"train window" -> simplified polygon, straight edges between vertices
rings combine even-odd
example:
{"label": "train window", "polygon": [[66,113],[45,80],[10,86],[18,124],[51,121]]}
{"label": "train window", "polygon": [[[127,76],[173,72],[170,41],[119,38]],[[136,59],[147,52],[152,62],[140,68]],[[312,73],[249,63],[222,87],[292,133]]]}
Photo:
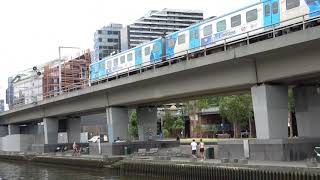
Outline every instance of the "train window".
{"label": "train window", "polygon": [[274,2],[272,5],[272,10],[273,8],[272,12],[273,10],[273,14],[277,14],[279,10],[279,7],[278,2]]}
{"label": "train window", "polygon": [[300,0],[287,0],[286,3],[286,9],[289,10],[300,6]]}
{"label": "train window", "polygon": [[160,45],[157,43],[156,42],[153,46],[153,47],[152,51],[155,52],[159,52],[160,50]]}
{"label": "train window", "polygon": [[127,59],[128,63],[130,61],[132,61],[132,53],[128,54],[127,55]]}
{"label": "train window", "polygon": [[118,58],[117,58],[113,60],[113,64],[114,66],[118,66]]}
{"label": "train window", "polygon": [[150,47],[146,47],[144,52],[145,54],[145,56],[149,56],[150,54]]}
{"label": "train window", "polygon": [[184,44],[185,42],[185,34],[181,34],[183,35],[178,36],[178,44],[181,45],[179,44]]}
{"label": "train window", "polygon": [[107,62],[107,69],[111,69],[112,65],[112,61],[110,60],[108,61]]}
{"label": "train window", "polygon": [[169,49],[170,48],[174,47],[175,43],[175,40],[174,39],[169,39],[168,42]]}
{"label": "train window", "polygon": [[257,9],[255,9],[248,11],[246,14],[246,18],[247,22],[251,22],[257,20],[258,16]]}
{"label": "train window", "polygon": [[193,39],[194,39],[194,32],[192,31],[190,31],[189,36],[190,40]]}
{"label": "train window", "polygon": [[205,26],[203,30],[204,36],[207,36],[212,34],[212,25],[211,24],[206,26]]}
{"label": "train window", "polygon": [[231,17],[231,27],[236,27],[240,25],[241,25],[241,16],[239,13],[239,15]]}
{"label": "train window", "polygon": [[217,22],[216,26],[217,24],[217,32],[225,31],[226,29],[226,20],[222,20],[222,21]]}
{"label": "train window", "polygon": [[125,56],[121,56],[120,59],[120,63],[123,64],[125,63]]}
{"label": "train window", "polygon": [[265,16],[270,16],[270,5],[268,4],[264,6],[264,12]]}

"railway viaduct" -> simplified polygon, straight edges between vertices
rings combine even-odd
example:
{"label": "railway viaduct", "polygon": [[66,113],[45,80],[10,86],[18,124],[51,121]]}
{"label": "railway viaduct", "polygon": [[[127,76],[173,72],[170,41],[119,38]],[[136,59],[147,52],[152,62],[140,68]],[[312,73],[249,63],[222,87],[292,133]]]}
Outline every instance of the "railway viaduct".
{"label": "railway viaduct", "polygon": [[43,122],[44,134],[44,144],[52,144],[57,143],[58,125],[58,119],[68,119],[69,132],[71,141],[78,141],[80,137],[79,117],[99,113],[105,113],[109,136],[111,143],[116,137],[127,138],[128,118],[128,107],[137,107],[140,140],[144,140],[143,134],[150,129],[154,132],[156,128],[156,105],[169,102],[175,102],[203,96],[238,93],[247,91],[252,93],[257,135],[257,140],[271,141],[281,144],[288,136],[288,86],[293,86],[296,106],[296,113],[299,136],[309,138],[320,138],[320,122],[317,118],[320,114],[320,50],[320,27],[318,26],[280,36],[251,44],[204,56],[184,61],[130,76],[103,83],[80,90],[64,94],[16,109],[7,111],[0,114],[0,136],[5,137],[20,133],[18,125],[34,122]]}

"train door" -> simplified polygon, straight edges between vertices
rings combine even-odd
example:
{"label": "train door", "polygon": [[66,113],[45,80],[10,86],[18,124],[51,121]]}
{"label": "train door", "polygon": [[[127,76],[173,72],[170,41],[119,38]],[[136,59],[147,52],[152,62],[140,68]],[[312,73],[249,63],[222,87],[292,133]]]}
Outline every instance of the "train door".
{"label": "train door", "polygon": [[264,25],[265,29],[273,28],[271,27],[273,26],[271,25],[278,26],[280,22],[280,11],[279,0],[272,0],[264,2]]}
{"label": "train door", "polygon": [[140,47],[138,48],[136,48],[135,51],[135,64],[136,66],[140,66],[142,63],[142,48]]}
{"label": "train door", "polygon": [[200,41],[199,30],[199,26],[194,27],[190,28],[189,33],[189,48],[190,50],[194,50],[200,47]]}

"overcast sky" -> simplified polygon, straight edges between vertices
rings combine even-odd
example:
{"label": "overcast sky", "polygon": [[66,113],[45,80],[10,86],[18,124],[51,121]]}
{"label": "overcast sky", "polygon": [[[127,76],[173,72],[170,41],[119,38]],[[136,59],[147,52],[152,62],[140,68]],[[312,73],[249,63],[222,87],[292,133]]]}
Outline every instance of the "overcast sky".
{"label": "overcast sky", "polygon": [[[7,78],[15,74],[20,71],[51,60],[58,58],[58,46],[75,46],[84,49],[88,48],[93,49],[93,35],[96,29],[113,22],[128,25],[145,14],[150,10],[160,10],[164,8],[185,9],[192,9],[203,10],[205,18],[212,16],[218,16],[243,7],[259,1],[259,0],[59,0],[0,0],[0,7],[0,99],[5,98],[5,90],[7,87]],[[62,55],[77,54],[76,52],[63,51]]]}

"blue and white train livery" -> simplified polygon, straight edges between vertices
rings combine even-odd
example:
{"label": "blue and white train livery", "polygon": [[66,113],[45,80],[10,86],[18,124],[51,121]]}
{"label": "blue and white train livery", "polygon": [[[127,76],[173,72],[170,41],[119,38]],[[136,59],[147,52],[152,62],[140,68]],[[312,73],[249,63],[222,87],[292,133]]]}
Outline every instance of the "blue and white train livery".
{"label": "blue and white train livery", "polygon": [[219,17],[212,18],[195,24],[185,29],[175,32],[164,37],[164,39],[160,38],[150,42],[107,58],[95,63],[91,64],[90,82],[94,82],[114,75],[123,73],[129,70],[135,71],[142,66],[147,66],[156,61],[166,61],[180,56],[184,56],[188,53],[201,51],[206,48],[210,48],[224,43],[238,40],[250,36],[270,31],[274,28],[278,28],[283,27],[314,18],[320,16],[320,0],[263,0],[260,2]]}
{"label": "blue and white train livery", "polygon": [[126,72],[129,70],[133,70],[142,66],[147,66],[153,63],[153,62],[160,61],[163,54],[162,43],[162,39],[160,38],[150,42],[122,52],[118,54],[111,56],[105,58],[100,61],[94,63],[90,65],[90,81],[93,82],[97,81],[119,74]]}

